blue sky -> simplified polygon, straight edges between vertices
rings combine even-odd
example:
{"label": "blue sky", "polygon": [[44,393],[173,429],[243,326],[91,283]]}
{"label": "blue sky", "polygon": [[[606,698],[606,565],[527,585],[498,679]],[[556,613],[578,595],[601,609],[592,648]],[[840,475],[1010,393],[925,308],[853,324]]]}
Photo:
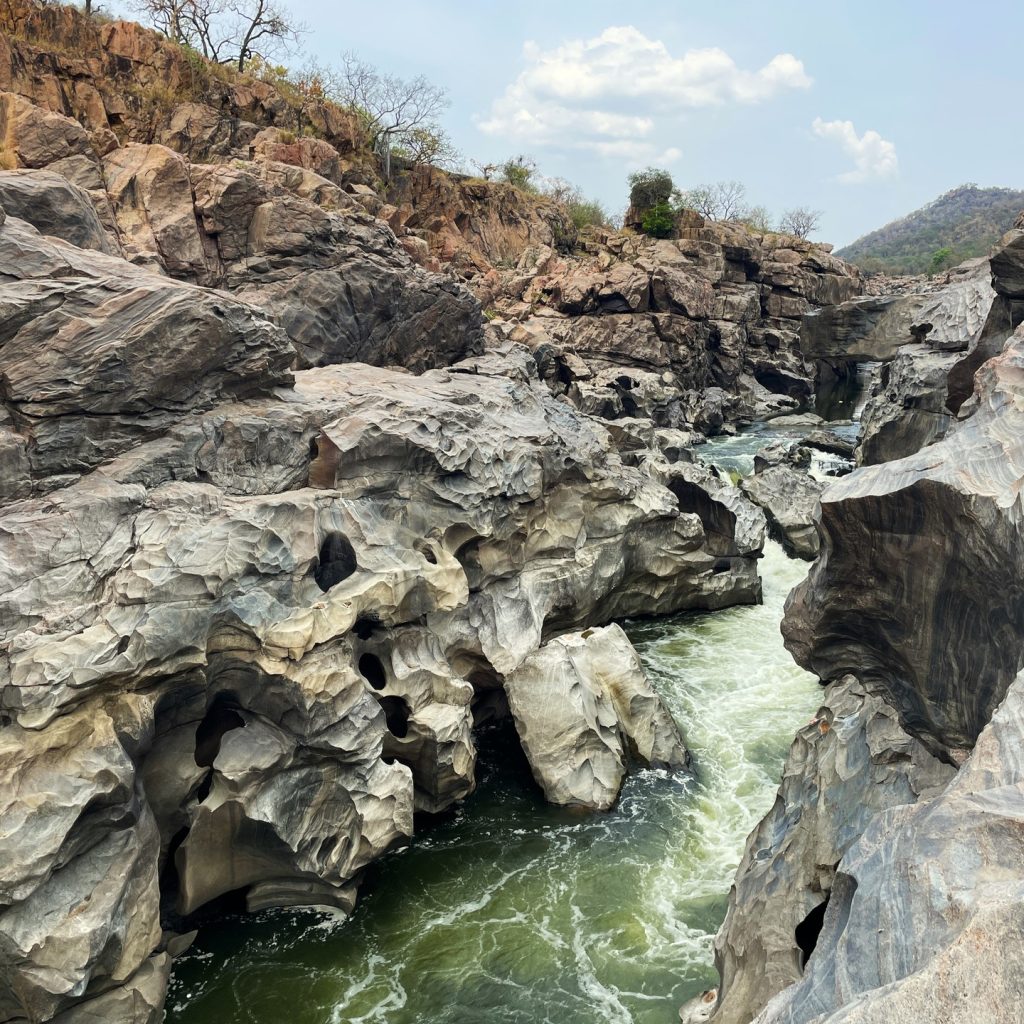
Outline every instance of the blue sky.
{"label": "blue sky", "polygon": [[732,177],[746,183],[749,200],[775,211],[806,204],[824,211],[818,238],[842,245],[965,181],[1024,188],[1024,3],[905,2],[660,2],[513,0],[495,5],[444,0],[341,4],[327,0],[290,0],[289,7],[316,29],[305,45],[326,63],[348,49],[385,70],[408,77],[421,72],[448,90],[452,102],[443,122],[464,155],[484,162],[527,151],[545,174],[567,177],[617,211],[625,205],[625,175],[637,166],[660,161],[682,187]]}
{"label": "blue sky", "polygon": [[339,3],[335,0],[283,0],[313,30],[304,47],[327,64],[349,49],[386,72],[409,77],[421,72],[450,93],[443,124],[467,158],[485,162],[527,152],[546,175],[566,177],[616,211],[625,207],[627,173],[650,163],[666,166],[681,187],[734,178],[747,186],[748,200],[774,212],[804,204],[824,211],[818,237],[842,245],[965,181],[1024,188],[1024,4],[1017,2],[827,2],[662,2],[511,0],[497,4],[448,0]]}

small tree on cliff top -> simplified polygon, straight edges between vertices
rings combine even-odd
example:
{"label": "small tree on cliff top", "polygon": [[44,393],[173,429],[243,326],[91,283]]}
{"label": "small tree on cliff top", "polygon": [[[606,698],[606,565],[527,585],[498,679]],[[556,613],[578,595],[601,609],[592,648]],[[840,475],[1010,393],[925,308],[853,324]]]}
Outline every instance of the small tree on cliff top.
{"label": "small tree on cliff top", "polygon": [[266,62],[291,48],[306,29],[274,0],[131,0],[131,8],[174,42],[188,46],[214,62],[225,64],[235,64],[241,72],[250,60],[257,57]]}
{"label": "small tree on cliff top", "polygon": [[407,80],[381,73],[352,54],[345,54],[337,83],[337,99],[351,108],[362,118],[366,132],[381,162],[385,180],[390,180],[392,150],[414,139],[417,133],[426,130],[435,134],[443,134],[434,119],[449,105],[445,90],[432,84],[423,75]]}
{"label": "small tree on cliff top", "polygon": [[800,238],[806,238],[820,225],[821,211],[799,206],[785,211],[780,221],[780,230],[794,235]]}

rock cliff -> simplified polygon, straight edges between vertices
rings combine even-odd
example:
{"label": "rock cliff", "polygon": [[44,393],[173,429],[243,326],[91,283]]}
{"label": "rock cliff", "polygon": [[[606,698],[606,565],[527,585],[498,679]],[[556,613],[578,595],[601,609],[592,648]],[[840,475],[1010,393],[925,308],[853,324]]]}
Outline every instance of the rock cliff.
{"label": "rock cliff", "polygon": [[[1020,682],[1023,612],[1019,604],[1022,543],[1019,486],[1024,474],[1019,442],[1024,329],[1007,336],[1019,313],[1022,231],[1008,234],[987,263],[993,290],[985,317],[969,315],[950,332],[974,345],[979,337],[1006,348],[975,372],[973,393],[950,419],[945,438],[901,459],[861,469],[829,486],[820,497],[821,554],[789,600],[782,631],[795,658],[827,684],[825,706],[793,745],[775,807],[750,837],[716,946],[723,985],[712,1020],[836,1024],[841,1021],[946,1020],[969,1013],[997,1024],[1016,1020],[1024,976],[1018,938],[1010,939],[1021,917],[1016,826],[1020,804]],[[948,309],[947,289],[929,301]]]}

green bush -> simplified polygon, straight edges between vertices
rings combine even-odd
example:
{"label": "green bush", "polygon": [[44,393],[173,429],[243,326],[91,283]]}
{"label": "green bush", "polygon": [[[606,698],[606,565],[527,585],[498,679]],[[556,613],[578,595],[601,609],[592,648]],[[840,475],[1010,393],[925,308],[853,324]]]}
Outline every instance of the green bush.
{"label": "green bush", "polygon": [[537,188],[532,179],[536,172],[536,163],[529,157],[521,155],[507,160],[501,165],[500,172],[501,180],[523,191],[533,193],[537,192]]}
{"label": "green bush", "polygon": [[566,203],[566,209],[573,224],[578,230],[590,226],[607,226],[610,218],[600,202],[596,200],[588,200],[581,198],[575,198]]}
{"label": "green bush", "polygon": [[668,237],[674,231],[676,224],[676,217],[671,205],[666,201],[660,201],[650,208],[642,215],[642,227],[645,234],[658,238]]}

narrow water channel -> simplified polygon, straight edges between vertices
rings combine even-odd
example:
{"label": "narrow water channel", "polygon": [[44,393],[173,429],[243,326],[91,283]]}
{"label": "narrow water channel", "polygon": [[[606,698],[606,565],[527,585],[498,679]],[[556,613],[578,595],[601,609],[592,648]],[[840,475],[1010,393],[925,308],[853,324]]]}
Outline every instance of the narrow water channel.
{"label": "narrow water channel", "polygon": [[167,1011],[167,1024],[454,1024],[672,1024],[679,1004],[714,981],[711,946],[747,833],[771,805],[786,750],[796,729],[815,710],[821,693],[814,679],[793,664],[778,635],[783,601],[807,569],[771,543],[762,562],[765,602],[760,606],[625,624],[652,678],[683,729],[696,766],[693,778],[646,770],[630,776],[619,804],[608,814],[579,815],[544,805],[514,741],[498,736],[482,759],[482,781],[476,794],[456,813],[374,868],[354,917],[339,923],[305,912],[229,917],[206,929],[176,967]]}

